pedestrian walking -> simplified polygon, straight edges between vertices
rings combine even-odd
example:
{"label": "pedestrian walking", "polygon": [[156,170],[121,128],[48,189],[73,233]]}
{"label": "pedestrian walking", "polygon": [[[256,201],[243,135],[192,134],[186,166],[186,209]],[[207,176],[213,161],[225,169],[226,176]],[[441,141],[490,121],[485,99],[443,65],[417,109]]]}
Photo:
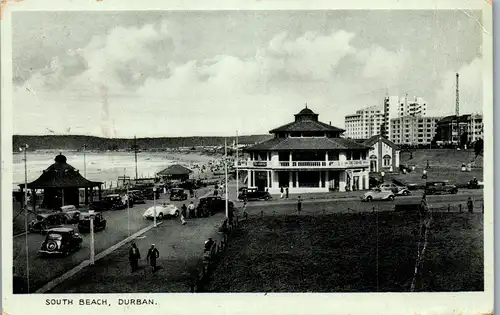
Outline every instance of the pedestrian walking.
{"label": "pedestrian walking", "polygon": [[187,207],[184,203],[181,208],[181,215],[185,217],[187,217]]}
{"label": "pedestrian walking", "polygon": [[281,185],[280,190],[280,198],[283,199],[284,195],[284,189]]}
{"label": "pedestrian walking", "polygon": [[191,187],[189,190],[190,198],[193,198],[194,196],[194,191]]}
{"label": "pedestrian walking", "polygon": [[422,179],[427,179],[427,171],[425,168],[423,171]]}
{"label": "pedestrian walking", "polygon": [[194,218],[196,217],[195,208],[193,201],[192,200],[188,207],[189,213],[189,218]]}
{"label": "pedestrian walking", "polygon": [[471,213],[473,212],[474,205],[473,201],[471,197],[469,197],[467,202],[468,212]]}
{"label": "pedestrian walking", "polygon": [[156,262],[159,257],[159,251],[156,249],[154,244],[153,243],[148,251],[148,253],[146,259],[149,263],[152,268],[152,273],[156,272],[157,268],[157,266]]}
{"label": "pedestrian walking", "polygon": [[129,260],[131,268],[132,273],[133,272],[138,269],[138,262],[140,258],[140,253],[135,243],[132,243],[132,245],[129,251]]}
{"label": "pedestrian walking", "polygon": [[218,188],[214,189],[214,193],[213,194],[214,196],[218,196],[218,189],[216,189]]}
{"label": "pedestrian walking", "polygon": [[302,208],[302,201],[300,196],[298,196],[298,200],[297,205],[298,209],[297,207],[299,213],[301,212]]}
{"label": "pedestrian walking", "polygon": [[289,197],[289,188],[288,185],[285,189],[285,196],[287,200]]}

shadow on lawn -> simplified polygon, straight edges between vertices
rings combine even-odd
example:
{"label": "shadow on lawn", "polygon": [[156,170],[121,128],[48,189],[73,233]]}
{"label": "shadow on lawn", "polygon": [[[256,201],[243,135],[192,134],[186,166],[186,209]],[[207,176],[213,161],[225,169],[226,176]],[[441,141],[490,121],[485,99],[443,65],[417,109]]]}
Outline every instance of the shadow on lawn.
{"label": "shadow on lawn", "polygon": [[[420,219],[418,213],[386,213],[341,214],[321,216],[282,216],[251,219],[242,223],[240,229],[234,232],[205,290],[209,292],[409,292],[414,270],[419,236]],[[417,279],[416,291],[483,291],[483,214],[455,213],[434,213],[425,258]]]}

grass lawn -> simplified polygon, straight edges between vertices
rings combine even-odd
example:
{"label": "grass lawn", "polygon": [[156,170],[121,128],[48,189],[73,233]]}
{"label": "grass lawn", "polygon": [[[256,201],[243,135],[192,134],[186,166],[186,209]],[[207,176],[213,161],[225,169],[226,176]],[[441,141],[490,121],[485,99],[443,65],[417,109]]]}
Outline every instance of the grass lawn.
{"label": "grass lawn", "polygon": [[[235,232],[206,289],[210,292],[405,292],[409,291],[413,276],[419,230],[419,214],[386,212],[377,214],[344,214],[320,216],[282,216],[250,219],[241,225],[241,229]],[[428,241],[428,245],[421,273],[416,284],[416,291],[483,291],[483,214],[453,213],[435,213]]]}

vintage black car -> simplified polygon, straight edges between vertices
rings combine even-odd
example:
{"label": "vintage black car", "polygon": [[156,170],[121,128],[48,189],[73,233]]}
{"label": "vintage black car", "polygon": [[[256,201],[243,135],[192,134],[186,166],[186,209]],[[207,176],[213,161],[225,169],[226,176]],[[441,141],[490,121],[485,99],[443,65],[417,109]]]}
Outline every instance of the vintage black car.
{"label": "vintage black car", "polygon": [[147,187],[142,190],[144,197],[149,200],[158,199],[159,199],[160,195],[160,189],[156,189],[156,196],[155,198],[155,194],[153,190],[153,187]]}
{"label": "vintage black car", "polygon": [[83,241],[82,237],[75,232],[73,228],[54,228],[48,230],[47,235],[40,248],[38,252],[41,255],[68,255],[79,250],[81,247]]}
{"label": "vintage black car", "polygon": [[66,224],[71,220],[66,213],[62,212],[55,212],[53,213],[41,213],[37,214],[36,219],[30,222],[28,226],[28,232],[44,233],[48,230],[52,228],[61,227]]}
{"label": "vintage black car", "polygon": [[[83,212],[85,213],[81,213],[80,220],[78,224],[78,229],[80,233],[90,232],[90,214],[87,212]],[[100,212],[95,212],[94,215],[95,215],[94,220],[94,231],[98,231],[103,230],[106,228],[107,221]]]}
{"label": "vintage black car", "polygon": [[104,200],[99,200],[101,201],[95,201],[90,204],[89,207],[92,210],[99,211],[103,211],[112,210],[113,208],[113,204],[108,201]]}
{"label": "vintage black car", "polygon": [[[218,196],[210,196],[206,197],[200,198],[199,203],[197,206],[197,212],[201,213],[202,215],[206,217],[210,215],[214,215],[216,213],[220,211],[225,211],[225,200]],[[228,201],[228,208],[230,209],[234,209],[234,204],[232,201]]]}
{"label": "vintage black car", "polygon": [[146,203],[146,199],[141,190],[129,190],[129,196],[135,205],[136,204],[144,204]]}
{"label": "vintage black car", "polygon": [[178,187],[188,190],[193,189],[193,190],[208,186],[208,185],[201,180],[189,179],[179,184]]}
{"label": "vintage black car", "polygon": [[121,210],[127,208],[127,204],[123,202],[123,200],[121,196],[117,194],[113,194],[111,195],[105,196],[103,199],[111,204],[112,208],[112,210]]}
{"label": "vintage black car", "polygon": [[458,192],[458,188],[455,185],[451,184],[447,181],[435,181],[431,182],[427,182],[426,185],[424,192],[428,195],[441,194],[455,194]]}
{"label": "vintage black car", "polygon": [[184,189],[180,188],[172,188],[170,194],[170,199],[171,201],[176,200],[187,200],[188,196],[187,193],[185,193]]}
{"label": "vintage black car", "polygon": [[78,223],[80,214],[81,212],[73,205],[67,205],[59,208],[59,211],[65,213],[68,218],[67,224],[68,223]]}
{"label": "vintage black car", "polygon": [[254,200],[269,200],[273,197],[268,193],[270,192],[258,190],[257,188],[248,188],[242,190],[238,197],[239,200],[249,200],[247,201]]}

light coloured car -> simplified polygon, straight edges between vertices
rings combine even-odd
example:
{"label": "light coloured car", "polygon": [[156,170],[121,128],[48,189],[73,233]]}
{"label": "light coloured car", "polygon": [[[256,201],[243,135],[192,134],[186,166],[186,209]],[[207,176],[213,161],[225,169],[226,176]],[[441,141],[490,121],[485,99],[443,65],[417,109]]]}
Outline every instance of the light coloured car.
{"label": "light coloured car", "polygon": [[407,187],[403,186],[396,185],[395,183],[384,183],[379,186],[380,189],[386,191],[391,191],[396,195],[398,195],[407,196],[411,194],[410,190]]}
{"label": "light coloured car", "polygon": [[395,195],[392,191],[388,190],[383,190],[379,188],[375,189],[367,192],[363,195],[360,197],[363,201],[382,200],[390,200],[390,201],[394,200],[395,196]]}
{"label": "light coloured car", "polygon": [[155,210],[155,206],[156,208],[156,218],[160,220],[164,218],[165,217],[176,217],[179,215],[179,211],[177,207],[175,205],[171,204],[161,204],[159,205],[153,206],[149,208],[144,212],[143,217],[147,219],[152,219],[154,218]]}

